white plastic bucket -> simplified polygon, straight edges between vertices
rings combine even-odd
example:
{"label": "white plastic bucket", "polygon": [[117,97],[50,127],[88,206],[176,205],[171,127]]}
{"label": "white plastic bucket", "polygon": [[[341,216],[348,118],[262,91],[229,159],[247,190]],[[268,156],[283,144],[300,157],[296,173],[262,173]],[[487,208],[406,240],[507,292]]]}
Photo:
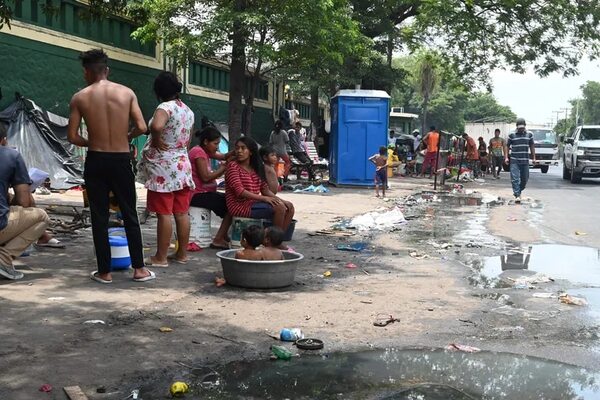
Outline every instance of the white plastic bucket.
{"label": "white plastic bucket", "polygon": [[211,211],[208,209],[196,207],[189,207],[190,223],[190,241],[193,241],[203,248],[209,247],[212,242],[211,227]]}

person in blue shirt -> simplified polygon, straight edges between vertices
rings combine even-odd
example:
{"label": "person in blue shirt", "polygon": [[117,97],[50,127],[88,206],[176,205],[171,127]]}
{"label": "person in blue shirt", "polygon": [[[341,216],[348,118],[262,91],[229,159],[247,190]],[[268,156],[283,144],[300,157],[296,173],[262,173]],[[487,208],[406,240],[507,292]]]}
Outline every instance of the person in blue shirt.
{"label": "person in blue shirt", "polygon": [[531,152],[532,163],[536,164],[536,159],[533,135],[526,130],[526,121],[522,118],[518,118],[516,122],[517,128],[515,132],[510,134],[507,141],[507,151],[505,151],[505,163],[509,162],[508,148],[510,151],[510,173],[512,186],[516,204],[521,204],[521,192],[525,189],[529,176],[529,163],[530,157],[529,152]]}
{"label": "person in blue shirt", "polygon": [[[0,123],[0,276],[7,279],[16,280],[23,278],[23,273],[14,268],[13,261],[23,253],[25,249],[38,240],[44,233],[49,222],[49,218],[43,209],[35,208],[30,191],[31,180],[23,158],[16,150],[6,146],[7,140],[7,134],[5,125]],[[11,186],[14,192],[14,198],[11,206],[8,191]]]}

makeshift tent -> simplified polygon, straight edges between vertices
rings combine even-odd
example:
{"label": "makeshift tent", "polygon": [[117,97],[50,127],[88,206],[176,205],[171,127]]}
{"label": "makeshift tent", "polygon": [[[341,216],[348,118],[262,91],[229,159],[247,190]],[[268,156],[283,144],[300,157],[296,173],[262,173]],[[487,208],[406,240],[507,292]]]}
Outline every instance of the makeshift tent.
{"label": "makeshift tent", "polygon": [[8,125],[8,140],[9,146],[16,148],[22,155],[28,168],[36,168],[49,174],[52,189],[66,189],[83,183],[83,174],[82,157],[77,155],[76,147],[68,143],[66,135],[68,120],[60,116],[43,110],[32,101],[17,94],[17,100],[0,113],[0,121]]}

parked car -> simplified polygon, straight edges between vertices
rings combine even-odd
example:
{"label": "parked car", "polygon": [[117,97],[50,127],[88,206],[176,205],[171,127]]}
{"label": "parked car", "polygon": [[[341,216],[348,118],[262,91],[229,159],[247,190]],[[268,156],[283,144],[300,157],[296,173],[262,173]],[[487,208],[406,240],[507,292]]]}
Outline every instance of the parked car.
{"label": "parked car", "polygon": [[583,177],[600,178],[600,125],[584,125],[578,127],[573,131],[572,135],[564,139],[563,170],[563,179],[568,179],[573,183],[580,183]]}

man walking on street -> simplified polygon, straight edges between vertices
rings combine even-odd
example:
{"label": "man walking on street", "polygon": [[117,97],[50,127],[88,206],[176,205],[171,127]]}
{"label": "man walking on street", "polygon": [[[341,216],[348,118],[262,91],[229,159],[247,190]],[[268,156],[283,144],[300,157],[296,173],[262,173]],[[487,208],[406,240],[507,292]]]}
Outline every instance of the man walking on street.
{"label": "man walking on street", "polygon": [[518,118],[516,122],[517,130],[509,135],[505,152],[505,162],[509,163],[508,152],[510,148],[510,172],[513,191],[515,198],[515,203],[521,204],[521,192],[525,189],[529,176],[529,150],[531,153],[531,157],[534,164],[536,160],[533,136],[531,133],[526,131],[526,123],[524,118]]}
{"label": "man walking on street", "polygon": [[[155,274],[144,267],[142,238],[136,208],[136,195],[134,177],[128,143],[134,138],[146,132],[147,127],[135,95],[130,88],[108,81],[108,56],[100,49],[94,49],[82,53],[80,57],[84,71],[84,77],[88,86],[74,95],[70,104],[70,113],[68,129],[68,139],[71,143],[81,147],[88,147],[84,175],[86,189],[90,204],[92,230],[98,269],[90,274],[92,280],[105,284],[112,283],[111,268],[111,257],[108,233],[109,211],[109,192],[113,191],[123,215],[131,260],[134,271],[133,280],[139,282],[149,281],[155,278]],[[88,138],[83,137],[78,133],[82,117],[87,125]],[[135,127],[128,133],[130,119]]]}
{"label": "man walking on street", "polygon": [[500,173],[502,169],[504,161],[507,155],[505,152],[506,147],[505,140],[500,137],[500,129],[495,129],[494,138],[490,139],[489,144],[489,151],[491,155],[492,159],[492,169],[493,175],[496,179],[500,179]]}

